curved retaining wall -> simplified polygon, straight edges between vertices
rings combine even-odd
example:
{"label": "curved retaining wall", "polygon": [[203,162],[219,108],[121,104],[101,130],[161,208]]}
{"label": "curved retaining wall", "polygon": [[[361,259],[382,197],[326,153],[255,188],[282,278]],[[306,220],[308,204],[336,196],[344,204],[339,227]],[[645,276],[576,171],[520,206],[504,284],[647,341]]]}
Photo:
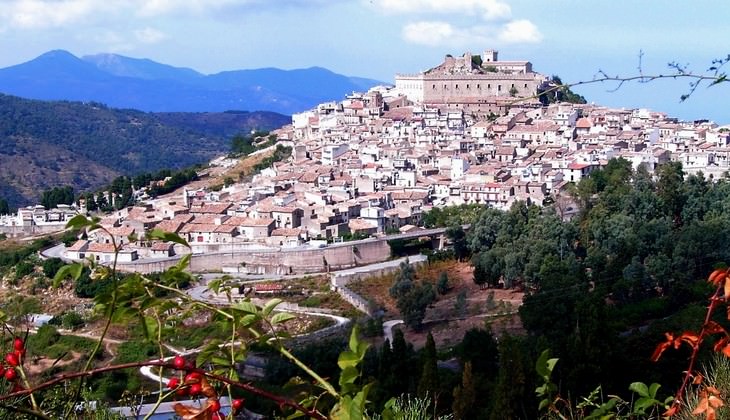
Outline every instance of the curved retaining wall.
{"label": "curved retaining wall", "polygon": [[[385,240],[372,240],[353,243],[334,244],[323,248],[266,250],[246,250],[200,254],[193,254],[190,261],[190,271],[195,272],[219,271],[223,267],[240,266],[240,271],[250,274],[275,274],[279,275],[317,273],[338,270],[385,261],[390,258],[390,247]],[[120,271],[147,273],[162,271],[179,262],[180,256],[172,258],[146,261],[141,260],[131,263],[117,264]]]}

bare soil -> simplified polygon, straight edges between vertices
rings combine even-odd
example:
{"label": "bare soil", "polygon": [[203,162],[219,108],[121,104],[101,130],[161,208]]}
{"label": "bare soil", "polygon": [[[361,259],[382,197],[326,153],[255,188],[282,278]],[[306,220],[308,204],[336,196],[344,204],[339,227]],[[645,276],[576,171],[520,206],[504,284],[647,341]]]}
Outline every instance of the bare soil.
{"label": "bare soil", "polygon": [[[433,263],[416,271],[416,281],[430,282],[435,287],[441,272],[446,272],[449,279],[450,290],[444,295],[437,295],[437,300],[427,310],[422,329],[417,333],[405,327],[404,332],[407,340],[417,348],[424,345],[428,332],[431,332],[438,347],[447,348],[460,342],[465,332],[472,328],[490,328],[497,336],[507,332],[516,336],[524,333],[517,311],[523,300],[524,292],[508,289],[481,288],[473,282],[473,268],[469,263],[452,260]],[[351,283],[349,287],[367,299],[371,299],[385,310],[384,319],[399,319],[400,315],[393,300],[389,294],[389,289],[393,282],[394,275],[368,279],[363,281]],[[455,309],[457,297],[462,291],[466,293],[466,310],[461,314]]]}

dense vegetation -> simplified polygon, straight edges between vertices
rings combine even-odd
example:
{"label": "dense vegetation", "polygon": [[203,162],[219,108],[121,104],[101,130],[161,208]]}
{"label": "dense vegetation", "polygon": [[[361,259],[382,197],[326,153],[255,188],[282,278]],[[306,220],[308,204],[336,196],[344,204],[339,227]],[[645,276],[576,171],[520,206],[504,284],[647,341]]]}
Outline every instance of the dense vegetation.
{"label": "dense vegetation", "polygon": [[701,323],[703,301],[707,295],[707,287],[702,280],[717,262],[730,261],[730,249],[724,240],[730,232],[730,216],[725,210],[730,203],[730,180],[724,178],[712,184],[700,174],[685,177],[680,163],[668,163],[658,168],[656,180],[642,167],[634,171],[627,160],[611,160],[606,168],[596,171],[576,185],[575,196],[583,211],[574,221],[564,222],[552,208],[541,209],[516,203],[509,212],[485,210],[469,232],[468,245],[473,254],[474,282],[495,285],[502,281],[506,286],[523,285],[529,292],[520,311],[532,348],[551,348],[561,359],[559,382],[574,396],[586,394],[600,383],[606,392],[622,392],[634,380],[662,383],[669,387],[675,386],[683,368],[677,362],[687,355],[675,354],[657,364],[649,363],[649,356],[665,330],[693,328]]}
{"label": "dense vegetation", "polygon": [[273,145],[276,141],[276,135],[263,131],[259,131],[246,135],[238,134],[231,139],[231,151],[229,156],[234,157],[242,157],[250,154],[257,150],[260,150]]}
{"label": "dense vegetation", "polygon": [[229,145],[223,137],[206,136],[173,126],[162,124],[154,115],[132,110],[116,110],[97,103],[49,102],[33,101],[0,94],[0,166],[4,167],[0,179],[0,193],[12,207],[40,201],[40,191],[52,186],[69,185],[78,191],[96,189],[110,182],[115,176],[155,171],[161,168],[182,168],[205,161],[217,154],[227,151]]}
{"label": "dense vegetation", "polygon": [[273,112],[261,111],[252,112],[244,111],[226,111],[222,112],[186,113],[182,112],[172,113],[158,113],[152,114],[163,124],[186,129],[209,136],[215,137],[230,138],[243,133],[248,133],[252,131],[269,131],[291,123],[291,117]]}
{"label": "dense vegetation", "polygon": [[279,144],[276,147],[273,154],[265,158],[261,161],[253,166],[254,171],[260,171],[267,168],[271,166],[275,163],[286,159],[291,156],[292,148],[288,146],[283,146]]}
{"label": "dense vegetation", "polygon": [[44,191],[41,195],[41,204],[46,209],[56,208],[59,204],[65,204],[69,205],[74,203],[74,192],[72,186],[64,186],[62,187],[53,187],[52,189]]}
{"label": "dense vegetation", "polygon": [[587,103],[586,99],[581,95],[574,92],[567,86],[565,86],[559,76],[553,75],[546,89],[538,92],[538,98],[543,105],[548,105],[553,103],[564,102],[579,104],[583,104]]}

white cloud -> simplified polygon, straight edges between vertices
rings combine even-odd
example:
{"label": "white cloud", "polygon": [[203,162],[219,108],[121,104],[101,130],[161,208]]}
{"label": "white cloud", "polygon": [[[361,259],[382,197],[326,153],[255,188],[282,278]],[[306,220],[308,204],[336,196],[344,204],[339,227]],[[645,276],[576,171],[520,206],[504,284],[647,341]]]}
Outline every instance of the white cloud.
{"label": "white cloud", "polygon": [[456,28],[449,23],[441,21],[422,21],[407,24],[402,31],[403,38],[407,41],[416,44],[431,46],[462,46],[471,43],[482,43],[486,38],[479,33],[484,29],[479,27],[463,28]]}
{"label": "white cloud", "polygon": [[460,47],[528,43],[536,43],[542,40],[542,36],[537,27],[528,20],[514,20],[501,25],[492,25],[482,24],[465,27],[457,27],[447,22],[441,21],[422,21],[409,23],[402,29],[402,36],[408,42],[421,45],[434,46]]}
{"label": "white cloud", "polygon": [[68,26],[76,23],[91,24],[105,21],[119,16],[143,18],[157,17],[171,14],[195,16],[207,15],[226,16],[230,14],[245,13],[255,10],[268,9],[277,10],[284,7],[300,6],[311,7],[320,7],[327,4],[327,0],[162,0],[0,0],[0,25],[4,27],[26,29],[39,29]]}
{"label": "white cloud", "polygon": [[134,34],[137,40],[143,43],[148,44],[153,44],[158,43],[168,38],[167,34],[164,33],[156,29],[150,27],[146,27],[146,28],[135,30]]}
{"label": "white cloud", "polygon": [[87,16],[94,11],[101,11],[107,8],[104,3],[93,0],[58,0],[54,1],[40,0],[12,0],[4,2],[0,10],[0,18],[7,26],[11,27],[31,29],[49,27],[57,27],[76,22]]}
{"label": "white cloud", "polygon": [[371,2],[377,7],[387,13],[442,13],[478,15],[487,20],[508,19],[511,15],[511,9],[509,5],[501,0],[372,0]]}
{"label": "white cloud", "polygon": [[539,43],[542,39],[542,35],[536,26],[528,20],[521,19],[508,22],[501,29],[497,37],[497,40],[505,44],[528,43]]}

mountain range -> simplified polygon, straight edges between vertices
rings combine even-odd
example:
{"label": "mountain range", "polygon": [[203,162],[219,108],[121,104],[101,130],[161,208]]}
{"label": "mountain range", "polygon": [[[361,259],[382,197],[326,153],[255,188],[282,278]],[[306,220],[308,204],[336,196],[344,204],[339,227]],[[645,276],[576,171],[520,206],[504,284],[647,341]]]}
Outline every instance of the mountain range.
{"label": "mountain range", "polygon": [[290,122],[290,117],[270,112],[180,113],[147,113],[135,110],[111,108],[96,102],[41,101],[0,94],[0,196],[6,199],[12,207],[37,203],[42,191],[51,187],[69,185],[77,192],[92,191],[108,184],[114,177],[183,167],[205,162],[230,150],[230,136],[239,133],[247,133],[253,130],[271,130]]}
{"label": "mountain range", "polygon": [[151,112],[220,112],[229,110],[268,111],[289,114],[309,109],[323,102],[340,99],[354,91],[364,91],[383,82],[371,79],[344,76],[319,67],[290,70],[271,68],[227,71],[206,75],[191,69],[171,66],[146,59],[131,58],[115,54],[98,54],[79,58],[64,50],[53,50],[25,63],[0,69],[0,92],[31,99],[50,100],[95,101],[117,108],[128,108]]}

